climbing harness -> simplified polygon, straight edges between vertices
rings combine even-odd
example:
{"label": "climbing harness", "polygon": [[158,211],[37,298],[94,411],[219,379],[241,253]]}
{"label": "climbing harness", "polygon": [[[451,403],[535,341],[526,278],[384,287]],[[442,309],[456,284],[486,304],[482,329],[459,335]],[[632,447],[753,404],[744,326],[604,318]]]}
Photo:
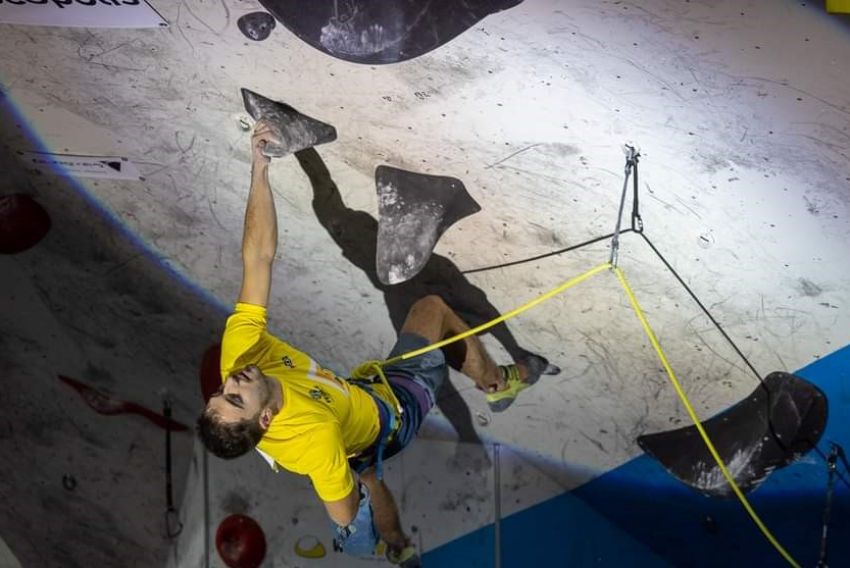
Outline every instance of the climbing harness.
{"label": "climbing harness", "polygon": [[[378,408],[380,427],[378,437],[374,447],[374,463],[377,480],[383,480],[383,454],[397,428],[398,422],[401,418],[403,409],[387,381],[382,369],[378,367],[376,375],[380,376],[382,380],[388,387],[399,413],[398,418],[390,405],[378,396],[371,387],[372,383],[360,376],[349,379],[349,383],[354,384],[368,393],[374,400]],[[368,450],[352,459],[355,465],[354,469],[359,475],[372,464],[372,453]]]}
{"label": "climbing harness", "polygon": [[[398,421],[403,420],[404,410],[383,371],[383,366],[390,364],[391,360],[385,361],[371,360],[363,363],[351,371],[349,382],[360,387],[372,396],[379,410],[379,416],[383,411],[386,421],[381,421],[381,426],[375,450],[375,464],[376,476],[380,481],[383,477],[383,454],[392,436],[395,432]],[[374,382],[374,377],[378,377],[379,381],[388,389],[394,409],[376,394],[371,387]],[[363,460],[364,469],[368,462]],[[367,458],[372,456],[363,456]]]}

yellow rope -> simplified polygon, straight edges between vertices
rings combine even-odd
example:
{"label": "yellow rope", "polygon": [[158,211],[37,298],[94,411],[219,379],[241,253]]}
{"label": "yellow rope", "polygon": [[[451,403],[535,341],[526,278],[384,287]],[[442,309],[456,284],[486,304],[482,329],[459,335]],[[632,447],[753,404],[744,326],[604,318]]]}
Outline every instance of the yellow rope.
{"label": "yellow rope", "polygon": [[402,408],[389,383],[383,371],[383,367],[400,361],[410,359],[450,344],[490,328],[531,308],[567,289],[610,267],[610,263],[604,263],[572,279],[513,310],[481,325],[431,345],[384,360],[369,360],[354,368],[351,373],[352,378],[359,379],[366,379],[377,375],[390,392],[397,410],[401,414]]}
{"label": "yellow rope", "polygon": [[766,538],[770,542],[789,564],[797,568],[801,567],[775,538],[756,513],[728,470],[725,464],[704,429],[697,415],[674,373],[662,349],[620,267],[613,267],[614,271],[622,285],[633,309],[667,373],[673,386],[712,456],[718,465],[722,473],[745,509]]}
{"label": "yellow rope", "polygon": [[[633,309],[667,373],[673,386],[712,456],[744,508],[766,538],[792,567],[801,567],[776,539],[759,517],[729,472],[726,466],[704,429],[689,400],[683,390],[621,269],[609,263],[604,263],[572,279],[513,310],[465,332],[416,350],[408,352],[386,360],[369,360],[352,370],[352,377],[365,379],[377,375],[393,393],[381,367],[418,356],[479,333],[522,313],[606,269],[612,268],[623,287]],[[401,412],[401,407],[393,392],[394,403]]]}
{"label": "yellow rope", "polygon": [[378,376],[383,384],[387,389],[394,405],[400,417],[403,413],[403,408],[391,387],[383,371],[382,366],[384,362],[377,360],[371,360],[363,363],[352,370],[351,377],[355,379],[368,379],[374,376]]}
{"label": "yellow rope", "polygon": [[604,263],[566,282],[517,308],[481,325],[454,336],[414,351],[408,352],[381,362],[382,367],[402,360],[406,360],[426,353],[479,333],[524,312],[575,285],[610,267],[610,263]]}

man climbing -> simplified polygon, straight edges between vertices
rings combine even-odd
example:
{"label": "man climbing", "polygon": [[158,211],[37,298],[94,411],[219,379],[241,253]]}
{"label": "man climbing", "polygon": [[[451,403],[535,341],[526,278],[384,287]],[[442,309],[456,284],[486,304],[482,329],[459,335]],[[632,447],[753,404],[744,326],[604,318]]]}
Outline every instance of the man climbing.
{"label": "man climbing", "polygon": [[[222,386],[213,394],[198,422],[198,432],[205,446],[217,456],[231,460],[256,448],[273,466],[308,476],[336,526],[335,547],[351,554],[372,555],[380,537],[386,544],[387,559],[406,568],[420,565],[416,549],[403,531],[394,499],[381,478],[381,464],[411,443],[449,373],[441,349],[385,367],[376,377],[360,380],[340,378],[297,349],[268,333],[266,326],[272,267],[277,248],[277,224],[275,208],[268,176],[269,158],[263,154],[264,145],[277,141],[269,125],[260,120],[252,137],[252,181],[246,209],[242,251],[243,277],[238,300],[223,334],[221,361]],[[458,342],[462,371],[493,399],[490,406],[496,411],[507,409],[519,392],[535,382],[541,374],[553,372],[543,357],[531,356],[514,365],[497,367],[475,335]],[[470,329],[438,296],[425,296],[412,306],[390,356],[406,353]]]}

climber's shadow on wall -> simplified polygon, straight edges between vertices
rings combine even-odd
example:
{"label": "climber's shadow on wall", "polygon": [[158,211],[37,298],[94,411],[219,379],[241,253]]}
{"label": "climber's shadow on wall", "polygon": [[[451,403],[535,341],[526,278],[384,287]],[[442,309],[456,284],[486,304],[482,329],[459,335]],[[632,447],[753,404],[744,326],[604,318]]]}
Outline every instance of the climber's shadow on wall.
{"label": "climber's shadow on wall", "polygon": [[[311,148],[294,153],[312,185],[314,193],[312,204],[318,220],[340,248],[345,258],[364,272],[374,287],[382,292],[394,329],[399,331],[412,304],[418,299],[429,294],[438,294],[471,326],[477,326],[500,315],[482,290],[472,284],[451,260],[433,253],[427,263],[416,276],[400,284],[386,285],[380,282],[376,270],[376,247],[378,231],[378,221],[368,213],[347,207],[323,160],[315,149]],[[451,382],[447,381],[442,388],[437,405],[456,430],[461,442],[482,445],[474,428],[470,411]],[[515,361],[531,354],[518,344],[508,327],[503,323],[491,328],[490,332],[503,346]],[[449,347],[444,349],[450,365],[459,370],[460,355]]]}

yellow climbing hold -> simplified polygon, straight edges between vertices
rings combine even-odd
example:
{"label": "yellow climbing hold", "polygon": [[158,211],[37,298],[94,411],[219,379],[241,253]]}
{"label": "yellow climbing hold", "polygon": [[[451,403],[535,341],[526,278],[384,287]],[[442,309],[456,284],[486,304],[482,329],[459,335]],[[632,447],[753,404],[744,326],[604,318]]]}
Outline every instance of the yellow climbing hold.
{"label": "yellow climbing hold", "polygon": [[326,550],[323,544],[314,536],[306,535],[299,538],[295,545],[295,552],[299,557],[313,559],[325,558]]}

